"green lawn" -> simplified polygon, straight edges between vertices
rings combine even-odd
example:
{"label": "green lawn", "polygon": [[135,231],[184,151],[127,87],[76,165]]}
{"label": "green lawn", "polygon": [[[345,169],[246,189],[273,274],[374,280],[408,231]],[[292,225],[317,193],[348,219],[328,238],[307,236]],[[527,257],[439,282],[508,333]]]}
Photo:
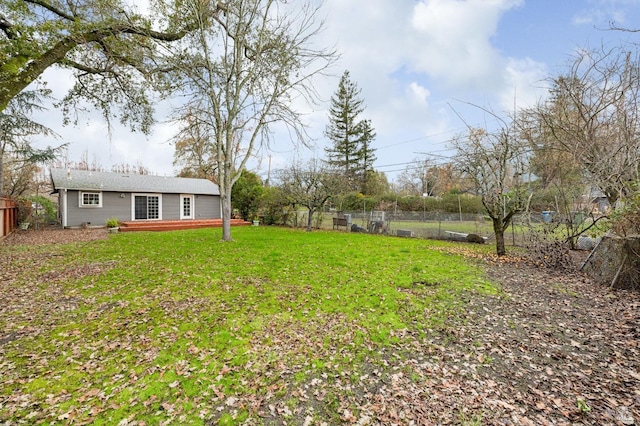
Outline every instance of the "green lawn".
{"label": "green lawn", "polygon": [[[482,276],[481,270],[467,259],[450,253],[450,243],[337,232],[312,232],[266,227],[233,228],[234,243],[220,243],[220,229],[149,233],[116,234],[104,241],[27,249],[40,261],[20,266],[26,268],[12,284],[14,290],[7,308],[0,310],[0,330],[21,337],[0,342],[0,422],[100,424],[221,423],[236,424],[252,418],[259,425],[261,411],[296,422],[296,407],[309,403],[309,397],[294,391],[298,385],[340,380],[340,387],[329,387],[324,395],[314,397],[312,418],[331,420],[350,382],[372,372],[389,368],[389,353],[401,358],[404,335],[425,336],[447,327],[448,321],[463,309],[470,293],[495,294],[498,290]],[[492,252],[491,246],[468,246],[473,250]],[[8,248],[0,246],[0,255],[6,255]]]}

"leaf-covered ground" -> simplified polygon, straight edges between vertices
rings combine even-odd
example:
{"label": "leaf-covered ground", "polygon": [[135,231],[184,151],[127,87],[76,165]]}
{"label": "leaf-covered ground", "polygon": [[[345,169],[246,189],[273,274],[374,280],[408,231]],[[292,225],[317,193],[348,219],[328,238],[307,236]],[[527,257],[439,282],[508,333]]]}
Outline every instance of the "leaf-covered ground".
{"label": "leaf-covered ground", "polygon": [[[261,335],[251,341],[242,363],[230,358],[225,363],[208,365],[214,354],[199,339],[197,330],[179,328],[180,315],[206,313],[205,300],[195,295],[173,299],[160,291],[143,296],[155,307],[138,309],[134,318],[117,316],[133,306],[134,301],[104,302],[87,298],[83,290],[63,284],[81,278],[93,286],[94,278],[118,266],[119,259],[96,260],[80,265],[52,248],[51,243],[72,243],[75,250],[83,250],[88,240],[107,237],[105,230],[14,233],[0,244],[0,325],[0,402],[0,425],[43,423],[74,424],[92,423],[108,424],[114,413],[133,413],[120,417],[119,425],[174,424],[190,419],[188,410],[199,412],[202,423],[289,424],[408,424],[567,425],[628,425],[640,423],[640,298],[637,293],[606,289],[596,285],[578,272],[557,272],[532,267],[518,257],[499,259],[462,246],[444,244],[433,249],[465,256],[503,290],[499,294],[462,292],[462,309],[448,311],[441,322],[426,331],[406,320],[406,328],[391,328],[389,338],[382,344],[359,330],[362,323],[343,314],[318,313],[313,321],[302,322],[291,316],[274,316],[271,322],[259,323]],[[89,322],[105,317],[117,319],[111,331],[95,329],[84,343],[73,340],[86,332],[63,322],[76,317],[85,305],[93,308],[82,316]],[[54,353],[24,352],[17,358],[15,350],[23,341],[49,335],[55,329]],[[400,289],[413,302],[446,284],[439,281],[419,280]],[[183,358],[164,363],[159,349],[148,342],[153,339],[183,348]],[[153,310],[160,310],[172,326],[145,334],[145,323]],[[81,378],[77,389],[59,389],[55,382],[61,362],[67,373]],[[123,371],[104,371],[100,364],[108,365],[117,354],[125,365],[144,366]],[[154,407],[158,421],[139,419],[135,407]],[[260,295],[269,278],[257,277],[247,284]],[[46,380],[50,390],[37,398],[38,380]],[[37,272],[27,285],[17,278],[28,270]],[[151,381],[143,382],[142,376],[154,377],[165,386],[154,389]],[[396,307],[411,319],[416,306]],[[285,290],[273,302],[287,307]],[[16,374],[17,367],[27,365],[33,370]],[[190,392],[187,383],[196,388],[207,392]],[[210,379],[200,372],[216,371]],[[313,365],[305,365],[304,358],[314,359]],[[189,382],[194,376],[206,384]],[[248,313],[245,319],[261,322]],[[245,383],[228,385],[237,378]],[[95,322],[106,328],[109,322]]]}

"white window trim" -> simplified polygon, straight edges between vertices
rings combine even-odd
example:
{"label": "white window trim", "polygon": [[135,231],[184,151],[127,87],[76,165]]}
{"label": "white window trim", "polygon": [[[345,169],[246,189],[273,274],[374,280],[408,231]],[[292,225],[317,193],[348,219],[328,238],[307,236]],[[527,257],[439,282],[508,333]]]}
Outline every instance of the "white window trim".
{"label": "white window trim", "polygon": [[[79,191],[78,202],[79,208],[102,208],[103,199],[103,195],[101,191]],[[98,201],[99,201],[97,205],[91,204],[83,204],[83,195],[86,194],[97,194],[98,196]]]}
{"label": "white window trim", "polygon": [[[180,194],[180,202],[179,200],[180,206],[180,220],[190,219],[194,219],[195,217],[195,196],[192,194]],[[191,210],[191,215],[189,216],[185,216],[183,215],[184,209],[183,199],[188,198],[192,201],[190,202]]]}
{"label": "white window trim", "polygon": [[[154,193],[131,193],[131,221],[158,220],[162,220],[162,194]],[[135,200],[136,196],[143,196],[147,197],[152,196],[158,197],[158,219],[135,219]]]}
{"label": "white window trim", "polygon": [[63,228],[66,228],[68,224],[68,220],[67,218],[68,216],[67,211],[68,213],[67,207],[68,209],[68,193],[67,189],[62,189],[60,193],[62,197],[62,206],[61,219]]}

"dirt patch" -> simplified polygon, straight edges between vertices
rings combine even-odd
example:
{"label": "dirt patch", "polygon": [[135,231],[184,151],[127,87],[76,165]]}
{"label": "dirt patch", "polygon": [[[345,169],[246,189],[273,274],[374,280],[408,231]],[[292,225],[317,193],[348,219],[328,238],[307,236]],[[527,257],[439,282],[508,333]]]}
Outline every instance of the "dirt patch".
{"label": "dirt patch", "polygon": [[[500,261],[491,260],[486,266],[488,276],[494,281],[502,284],[503,294],[495,297],[470,297],[466,310],[432,335],[422,339],[409,336],[398,348],[402,356],[391,354],[392,370],[375,383],[375,393],[364,390],[365,399],[351,403],[362,408],[358,419],[375,419],[376,424],[474,424],[501,425],[631,425],[640,423],[640,295],[635,292],[610,290],[594,283],[583,274],[573,271],[556,272],[527,265],[517,260],[506,258]],[[583,254],[576,254],[575,259],[581,262]]]}
{"label": "dirt patch", "polygon": [[395,332],[400,342],[383,350],[383,365],[355,373],[356,381],[339,376],[331,383],[320,378],[291,389],[283,400],[266,403],[257,413],[271,424],[282,424],[282,413],[288,413],[287,402],[300,395],[310,395],[294,411],[295,424],[306,424],[305,415],[323,404],[326,395],[339,395],[339,401],[330,414],[345,424],[396,425],[640,425],[640,293],[614,290],[598,285],[576,270],[582,263],[587,253],[570,253],[575,264],[559,271],[532,266],[525,258],[513,257],[473,259],[482,263],[490,280],[501,284],[502,292],[498,296],[481,297],[470,294],[462,296],[467,302],[466,308],[438,329],[421,336],[408,329]]}
{"label": "dirt patch", "polygon": [[69,229],[55,228],[46,228],[35,230],[16,230],[0,241],[0,245],[31,245],[54,244],[66,244],[76,242],[84,242],[102,239],[105,239],[109,236],[106,228]]}
{"label": "dirt patch", "polygon": [[640,322],[640,298],[638,293],[625,291],[610,291],[605,287],[596,284],[580,272],[570,271],[556,272],[540,268],[504,266],[497,264],[488,269],[493,280],[502,284],[506,296],[499,298],[484,298],[471,301],[471,308],[463,318],[465,323],[459,326],[460,338],[458,343],[464,346],[482,345],[484,356],[492,358],[481,370],[479,375],[487,384],[500,383],[501,400],[516,408],[521,424],[633,424],[640,421],[640,359],[638,326]]}

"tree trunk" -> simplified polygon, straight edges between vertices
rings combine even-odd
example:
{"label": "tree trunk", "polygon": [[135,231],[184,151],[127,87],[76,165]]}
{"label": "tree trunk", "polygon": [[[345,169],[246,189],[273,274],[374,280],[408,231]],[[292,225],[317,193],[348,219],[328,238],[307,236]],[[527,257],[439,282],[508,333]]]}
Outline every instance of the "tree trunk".
{"label": "tree trunk", "polygon": [[223,189],[221,196],[222,216],[222,229],[223,233],[222,237],[222,241],[232,241],[231,232],[231,227],[230,223],[231,215],[231,189],[230,185]]}
{"label": "tree trunk", "polygon": [[309,209],[309,211],[307,223],[307,232],[311,232],[312,230],[312,219],[314,211],[313,209]]}
{"label": "tree trunk", "polygon": [[496,240],[496,251],[498,256],[502,256],[506,254],[504,235],[504,229],[503,222],[502,218],[492,218],[493,227]]}

